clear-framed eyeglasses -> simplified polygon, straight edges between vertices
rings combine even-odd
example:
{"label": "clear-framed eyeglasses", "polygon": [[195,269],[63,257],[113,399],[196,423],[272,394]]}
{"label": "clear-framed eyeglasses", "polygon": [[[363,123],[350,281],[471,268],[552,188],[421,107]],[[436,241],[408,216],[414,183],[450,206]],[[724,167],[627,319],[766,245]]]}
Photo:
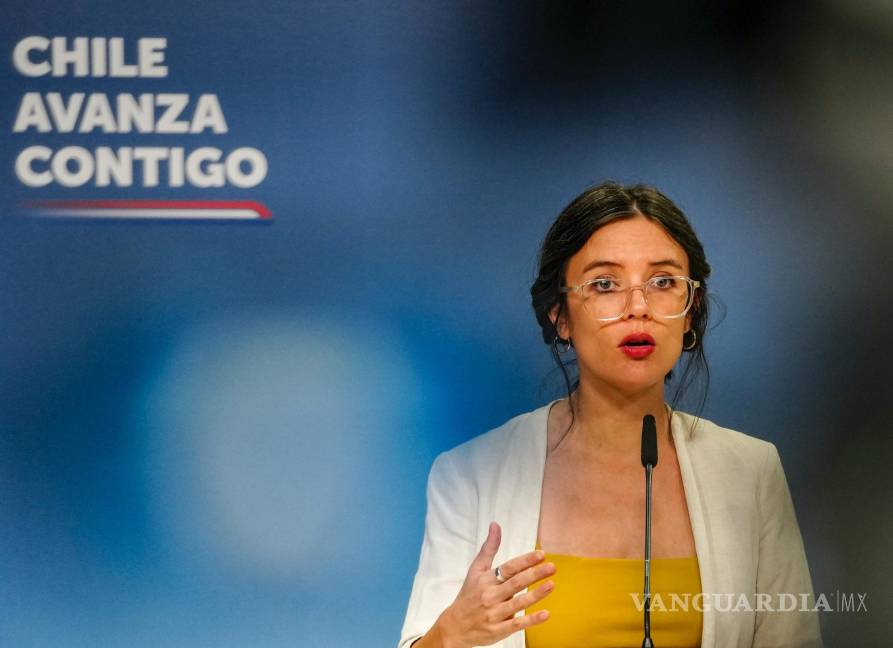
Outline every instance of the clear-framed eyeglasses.
{"label": "clear-framed eyeglasses", "polygon": [[692,306],[696,289],[700,287],[700,282],[685,276],[669,276],[661,275],[653,277],[643,284],[635,286],[627,286],[621,279],[606,277],[591,279],[580,284],[562,287],[559,291],[565,293],[576,292],[582,297],[584,307],[590,315],[603,323],[621,319],[628,310],[633,290],[641,290],[646,304],[654,317],[665,319],[672,319],[685,316]]}

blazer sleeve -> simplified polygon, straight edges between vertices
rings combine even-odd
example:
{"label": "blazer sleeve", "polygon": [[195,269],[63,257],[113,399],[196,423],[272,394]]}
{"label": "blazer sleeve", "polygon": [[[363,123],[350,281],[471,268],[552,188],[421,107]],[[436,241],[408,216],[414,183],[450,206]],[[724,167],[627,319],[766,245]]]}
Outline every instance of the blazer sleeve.
{"label": "blazer sleeve", "polygon": [[[756,588],[757,600],[753,648],[779,648],[783,647],[812,648],[821,646],[818,612],[812,610],[815,600],[802,539],[788,486],[777,450],[774,445],[768,444],[759,489],[760,533]],[[801,611],[802,594],[808,594],[808,611]],[[768,605],[760,605],[760,595]]]}
{"label": "blazer sleeve", "polygon": [[459,591],[476,552],[475,540],[476,500],[473,487],[465,481],[449,453],[443,453],[435,459],[428,477],[425,528],[417,572],[415,576],[398,648],[407,648],[428,631],[440,615],[454,600]]}

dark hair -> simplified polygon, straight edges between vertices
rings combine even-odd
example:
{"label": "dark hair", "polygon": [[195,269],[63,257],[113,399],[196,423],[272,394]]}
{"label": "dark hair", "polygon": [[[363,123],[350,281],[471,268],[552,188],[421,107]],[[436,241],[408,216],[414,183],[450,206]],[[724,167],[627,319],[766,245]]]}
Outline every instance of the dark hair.
{"label": "dark hair", "polygon": [[[698,374],[704,373],[703,391],[697,410],[699,415],[706,400],[709,372],[704,350],[704,341],[708,320],[707,280],[711,271],[701,243],[683,212],[668,198],[655,188],[641,184],[626,186],[613,182],[605,182],[586,190],[565,207],[547,233],[540,250],[538,275],[531,288],[532,305],[545,343],[549,345],[553,358],[563,375],[569,399],[580,380],[571,381],[567,368],[574,362],[565,363],[557,346],[571,344],[559,336],[550,314],[557,305],[559,318],[566,307],[566,294],[558,290],[565,285],[567,268],[570,260],[586,243],[595,231],[612,221],[642,215],[658,223],[685,251],[688,257],[691,278],[700,282],[691,311],[691,328],[695,336],[693,342],[686,342],[687,359],[672,400],[673,407]],[[670,371],[664,379],[668,383],[673,375]]]}

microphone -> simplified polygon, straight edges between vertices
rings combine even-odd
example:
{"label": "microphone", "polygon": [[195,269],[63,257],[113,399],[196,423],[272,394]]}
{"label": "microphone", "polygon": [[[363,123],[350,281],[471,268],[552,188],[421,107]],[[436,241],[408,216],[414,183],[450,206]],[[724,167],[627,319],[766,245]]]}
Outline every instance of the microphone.
{"label": "microphone", "polygon": [[643,416],[641,457],[642,465],[647,468],[649,464],[653,467],[657,465],[658,461],[658,453],[657,444],[656,425],[654,417],[650,414]]}
{"label": "microphone", "polygon": [[651,600],[650,589],[651,532],[652,484],[652,472],[658,461],[656,426],[654,417],[649,414],[643,417],[641,452],[641,458],[642,464],[645,469],[646,504],[645,513],[645,549],[644,572],[644,636],[642,648],[655,648],[650,635],[650,604]]}

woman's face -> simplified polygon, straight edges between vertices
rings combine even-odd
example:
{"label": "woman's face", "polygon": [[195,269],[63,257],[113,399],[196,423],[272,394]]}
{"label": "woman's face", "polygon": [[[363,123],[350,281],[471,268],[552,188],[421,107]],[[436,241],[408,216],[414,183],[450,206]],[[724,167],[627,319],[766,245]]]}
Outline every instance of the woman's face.
{"label": "woman's face", "polygon": [[[662,389],[664,377],[673,368],[681,353],[684,335],[690,325],[690,314],[673,319],[656,318],[647,307],[642,290],[635,290],[631,293],[627,310],[619,320],[600,322],[585,309],[582,296],[576,292],[568,292],[566,312],[558,323],[559,335],[572,340],[577,355],[581,383],[611,387],[623,393],[636,394],[656,387]],[[597,230],[569,262],[564,285],[578,285],[589,279],[602,278],[618,279],[626,286],[638,286],[658,275],[690,275],[687,252],[657,223],[643,215],[613,221]],[[651,349],[623,344],[628,335],[649,334],[655,343]]]}

